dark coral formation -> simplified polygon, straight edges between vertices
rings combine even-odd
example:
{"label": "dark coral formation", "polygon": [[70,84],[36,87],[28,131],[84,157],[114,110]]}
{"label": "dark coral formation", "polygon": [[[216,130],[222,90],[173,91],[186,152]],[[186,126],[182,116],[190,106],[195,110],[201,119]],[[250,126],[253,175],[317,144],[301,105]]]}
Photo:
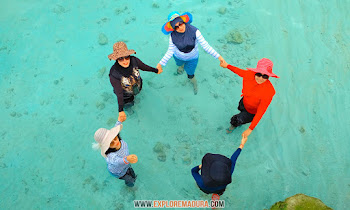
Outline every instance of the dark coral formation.
{"label": "dark coral formation", "polygon": [[155,8],[159,8],[160,7],[158,3],[154,2],[153,1],[152,7]]}
{"label": "dark coral formation", "polygon": [[162,162],[165,162],[166,160],[166,150],[169,149],[170,149],[170,145],[166,144],[166,145],[160,142],[157,142],[155,146],[154,145],[153,150],[157,155],[157,159]]}

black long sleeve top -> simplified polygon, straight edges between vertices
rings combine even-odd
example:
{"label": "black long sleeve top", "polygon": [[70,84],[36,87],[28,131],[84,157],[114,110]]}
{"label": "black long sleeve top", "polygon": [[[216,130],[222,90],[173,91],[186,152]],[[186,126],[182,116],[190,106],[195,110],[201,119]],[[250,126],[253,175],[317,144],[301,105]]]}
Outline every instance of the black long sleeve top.
{"label": "black long sleeve top", "polygon": [[133,73],[133,67],[134,69],[133,63],[136,63],[138,69],[151,72],[158,73],[158,69],[149,66],[143,63],[141,60],[134,56],[130,56],[130,63],[129,67],[125,68],[120,65],[119,64],[117,60],[114,65],[111,67],[109,75],[111,85],[113,86],[114,92],[117,96],[118,100],[119,112],[123,111],[124,105],[124,90],[121,84],[121,77],[117,78],[112,75],[112,71],[117,71],[118,74],[124,77],[130,77]]}

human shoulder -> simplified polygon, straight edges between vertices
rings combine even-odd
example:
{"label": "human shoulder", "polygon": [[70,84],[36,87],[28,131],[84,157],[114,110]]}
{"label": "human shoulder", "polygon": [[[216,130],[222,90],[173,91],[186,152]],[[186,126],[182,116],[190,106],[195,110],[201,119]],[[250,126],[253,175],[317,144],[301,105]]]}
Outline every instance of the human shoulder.
{"label": "human shoulder", "polygon": [[117,60],[111,67],[110,70],[110,75],[111,73],[111,72],[117,69],[116,64],[117,66],[116,62],[117,64]]}
{"label": "human shoulder", "polygon": [[110,75],[110,79],[112,77],[118,80],[120,80],[122,76],[118,70],[119,69],[115,66],[117,65],[113,65],[110,70],[109,77]]}
{"label": "human shoulder", "polygon": [[266,89],[266,94],[267,92],[269,97],[273,97],[274,96],[276,92],[274,87],[270,81],[271,80],[267,80],[266,83],[265,88],[266,86],[267,91]]}
{"label": "human shoulder", "polygon": [[201,34],[200,30],[196,28],[196,35],[197,37],[201,36]]}
{"label": "human shoulder", "polygon": [[127,146],[126,140],[125,142],[123,139],[120,139],[120,140],[122,144],[122,145],[126,145]]}
{"label": "human shoulder", "polygon": [[250,70],[247,70],[243,69],[241,70],[248,72],[246,73],[250,75],[248,76],[254,76],[255,79],[255,74],[257,73]]}
{"label": "human shoulder", "polygon": [[109,76],[111,77],[112,76],[117,79],[120,79],[119,66],[118,62],[116,61],[113,65],[110,70]]}
{"label": "human shoulder", "polygon": [[245,72],[243,78],[246,79],[255,81],[255,72],[254,72],[250,70],[244,69],[239,69],[243,72]]}
{"label": "human shoulder", "polygon": [[105,156],[107,157],[105,158],[108,163],[115,162],[113,161],[117,158],[121,158],[118,156],[118,151],[113,152],[109,153]]}
{"label": "human shoulder", "polygon": [[140,59],[135,56],[130,56],[131,62],[136,62],[137,63],[142,62]]}

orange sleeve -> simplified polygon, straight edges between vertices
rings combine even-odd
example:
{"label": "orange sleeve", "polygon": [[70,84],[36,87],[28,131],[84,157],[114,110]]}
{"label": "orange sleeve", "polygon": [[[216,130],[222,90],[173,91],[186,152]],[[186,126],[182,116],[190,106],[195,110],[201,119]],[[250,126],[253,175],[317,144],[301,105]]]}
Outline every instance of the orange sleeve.
{"label": "orange sleeve", "polygon": [[257,112],[254,117],[252,121],[250,126],[248,127],[252,130],[253,130],[259,122],[262,117],[266,111],[272,100],[272,97],[268,99],[262,99],[258,107]]}
{"label": "orange sleeve", "polygon": [[233,72],[241,77],[244,77],[248,72],[248,71],[238,68],[229,64],[227,67],[227,68]]}

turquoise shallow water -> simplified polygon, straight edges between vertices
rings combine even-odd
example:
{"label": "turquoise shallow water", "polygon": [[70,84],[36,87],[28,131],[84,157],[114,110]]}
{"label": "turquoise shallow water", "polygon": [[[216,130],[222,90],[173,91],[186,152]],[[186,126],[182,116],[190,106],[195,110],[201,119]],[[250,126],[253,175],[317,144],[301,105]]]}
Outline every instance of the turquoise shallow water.
{"label": "turquoise shallow water", "polygon": [[[349,17],[350,5],[348,1],[276,1],[245,1],[241,0],[225,1],[97,1],[93,2],[41,1],[6,1],[1,2],[0,17],[0,88],[1,92],[0,114],[1,118],[0,137],[0,208],[53,209],[132,209],[134,199],[174,200],[179,199],[200,199],[209,200],[209,196],[198,190],[189,170],[201,162],[202,156],[208,152],[230,156],[239,145],[241,134],[247,126],[240,127],[229,136],[224,133],[231,116],[236,113],[242,84],[240,79],[230,71],[219,67],[219,62],[201,50],[196,76],[199,82],[199,93],[195,97],[185,75],[175,77],[176,65],[171,59],[161,75],[141,71],[144,82],[143,90],[137,97],[137,102],[124,125],[122,136],[129,145],[130,152],[138,155],[140,161],[133,166],[138,176],[135,188],[129,189],[120,181],[109,175],[104,161],[98,152],[91,149],[94,131],[100,127],[110,128],[117,117],[117,101],[108,79],[109,68],[114,63],[106,59],[115,41],[124,40],[130,49],[135,49],[139,58],[147,64],[155,66],[166,52],[169,39],[159,31],[170,11],[191,12],[194,18],[193,25],[199,28],[206,39],[229,63],[242,68],[254,67],[260,58],[267,57],[274,61],[274,71],[281,79],[271,79],[277,92],[267,112],[251,135],[237,162],[232,183],[222,197],[226,202],[226,209],[267,209],[274,203],[299,192],[319,198],[327,205],[335,209],[347,209],[350,205],[350,158],[349,154],[350,100],[350,72],[350,30]],[[238,45],[227,43],[224,36],[234,28],[243,34],[244,42]],[[165,145],[166,162],[159,161],[153,148],[159,142]],[[108,45],[99,45],[98,39],[101,32],[108,37]],[[223,15],[217,11],[227,8]]]}

